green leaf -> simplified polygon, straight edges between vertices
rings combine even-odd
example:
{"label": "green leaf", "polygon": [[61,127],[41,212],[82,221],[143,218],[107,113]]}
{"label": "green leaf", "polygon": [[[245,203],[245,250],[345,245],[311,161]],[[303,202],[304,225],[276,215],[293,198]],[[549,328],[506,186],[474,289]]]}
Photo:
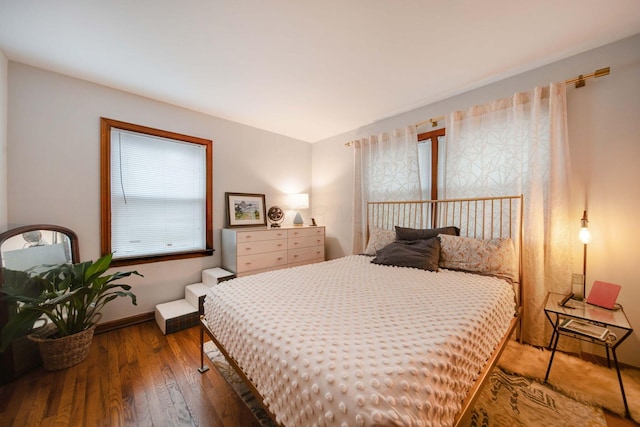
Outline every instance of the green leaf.
{"label": "green leaf", "polygon": [[35,322],[42,316],[42,312],[32,310],[34,311],[22,311],[11,317],[2,330],[1,337],[0,352],[5,351],[8,345],[15,339],[25,335],[32,330]]}
{"label": "green leaf", "polygon": [[89,265],[84,274],[85,280],[90,283],[107,271],[111,263],[112,259],[112,254],[107,254],[99,259],[91,265]]}
{"label": "green leaf", "polygon": [[112,259],[112,253],[99,258],[96,262],[90,261],[73,264],[64,264],[53,266],[45,272],[1,270],[4,282],[0,290],[2,294],[1,298],[9,302],[10,312],[9,321],[2,330],[1,339],[2,350],[16,337],[22,335],[32,329],[34,321],[44,315],[58,328],[58,336],[65,336],[84,330],[99,318],[101,309],[108,303],[119,297],[129,297],[134,305],[137,305],[136,295],[130,292],[131,286],[123,283],[114,283],[132,275],[145,277],[136,271],[117,272],[107,275]]}
{"label": "green leaf", "polygon": [[3,285],[0,290],[5,295],[1,298],[11,300],[11,297],[21,297],[37,299],[47,288],[47,281],[37,276],[33,277],[27,273],[20,271],[16,271],[7,269],[3,269],[2,273],[3,279]]}

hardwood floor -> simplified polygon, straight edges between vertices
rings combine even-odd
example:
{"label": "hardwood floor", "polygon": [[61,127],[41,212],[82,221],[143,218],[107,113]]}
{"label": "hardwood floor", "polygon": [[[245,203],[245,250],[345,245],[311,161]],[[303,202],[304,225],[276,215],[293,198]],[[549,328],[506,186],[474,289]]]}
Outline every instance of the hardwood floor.
{"label": "hardwood floor", "polygon": [[243,426],[260,427],[248,408],[214,368],[200,375],[199,326],[164,336],[154,321],[140,324],[96,335],[88,358],[76,366],[62,371],[48,372],[40,368],[7,385],[0,387],[0,426],[223,426],[228,427]]}
{"label": "hardwood floor", "polygon": [[[260,427],[242,401],[214,368],[200,375],[199,326],[165,336],[161,333],[154,320],[96,335],[88,358],[77,366],[62,371],[48,372],[40,368],[0,388],[0,426],[191,426]],[[637,425],[630,420],[607,414],[608,426],[625,427]]]}

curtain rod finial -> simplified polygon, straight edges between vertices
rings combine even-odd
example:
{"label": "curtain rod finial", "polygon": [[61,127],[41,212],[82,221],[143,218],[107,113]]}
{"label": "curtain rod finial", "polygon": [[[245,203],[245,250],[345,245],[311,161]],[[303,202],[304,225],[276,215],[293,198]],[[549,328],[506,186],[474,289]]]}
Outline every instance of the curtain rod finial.
{"label": "curtain rod finial", "polygon": [[610,74],[610,67],[604,67],[606,68],[602,68],[595,71],[594,76],[596,78],[608,75]]}

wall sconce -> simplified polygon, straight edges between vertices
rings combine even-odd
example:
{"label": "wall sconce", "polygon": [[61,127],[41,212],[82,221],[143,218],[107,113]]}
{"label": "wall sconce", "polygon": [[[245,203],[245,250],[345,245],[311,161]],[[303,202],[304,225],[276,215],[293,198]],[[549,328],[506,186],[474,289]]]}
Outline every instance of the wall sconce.
{"label": "wall sconce", "polygon": [[581,219],[581,229],[579,233],[579,240],[583,243],[584,247],[583,258],[583,278],[582,291],[583,299],[586,300],[586,277],[587,255],[587,244],[591,242],[591,234],[588,228],[588,222],[587,211],[585,210]]}
{"label": "wall sconce", "polygon": [[[309,195],[305,193],[300,193],[298,194],[290,194],[288,200],[289,208],[293,210],[308,209],[309,207]],[[296,212],[295,219],[294,217],[293,224],[296,226],[303,226],[303,220],[299,212]]]}

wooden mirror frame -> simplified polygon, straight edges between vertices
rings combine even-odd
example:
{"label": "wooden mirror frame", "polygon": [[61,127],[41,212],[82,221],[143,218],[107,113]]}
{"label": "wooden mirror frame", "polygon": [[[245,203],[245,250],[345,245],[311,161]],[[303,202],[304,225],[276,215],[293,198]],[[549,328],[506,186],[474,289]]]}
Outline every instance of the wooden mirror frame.
{"label": "wooden mirror frame", "polygon": [[[63,234],[69,239],[71,260],[74,264],[80,261],[78,237],[75,232],[65,227],[48,224],[33,224],[14,228],[6,231],[0,234],[0,252],[4,242],[11,238],[21,235],[28,232],[42,230],[55,232]],[[39,354],[31,359],[38,361],[33,363],[27,363],[22,367],[16,366],[13,343],[2,353],[0,353],[0,384],[5,384],[39,364]],[[5,302],[0,300],[0,331],[8,321],[9,317],[9,307]],[[38,351],[36,344],[29,342],[30,343],[26,345],[19,350],[28,354]],[[2,257],[0,253],[0,267],[3,267]],[[2,285],[2,276],[0,273],[0,288]]]}

